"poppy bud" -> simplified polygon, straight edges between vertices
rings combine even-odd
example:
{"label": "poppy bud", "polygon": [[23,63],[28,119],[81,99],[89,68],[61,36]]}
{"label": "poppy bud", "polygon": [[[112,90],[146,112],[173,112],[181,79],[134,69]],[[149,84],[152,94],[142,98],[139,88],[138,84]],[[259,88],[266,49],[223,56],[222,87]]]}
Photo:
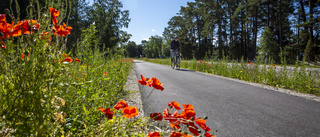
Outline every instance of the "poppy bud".
{"label": "poppy bud", "polygon": [[199,129],[197,129],[198,133],[201,133],[201,130]]}
{"label": "poppy bud", "polygon": [[182,132],[182,130],[180,129],[178,129],[178,132]]}
{"label": "poppy bud", "polygon": [[209,118],[206,116],[205,115],[204,120],[207,120]]}
{"label": "poppy bud", "polygon": [[183,133],[186,135],[188,135],[188,132],[186,131]]}
{"label": "poppy bud", "polygon": [[191,117],[191,120],[194,121],[194,117]]}
{"label": "poppy bud", "polygon": [[10,10],[7,8],[4,10],[6,14],[10,14]]}
{"label": "poppy bud", "polygon": [[0,32],[0,37],[3,37],[4,36],[2,32]]}

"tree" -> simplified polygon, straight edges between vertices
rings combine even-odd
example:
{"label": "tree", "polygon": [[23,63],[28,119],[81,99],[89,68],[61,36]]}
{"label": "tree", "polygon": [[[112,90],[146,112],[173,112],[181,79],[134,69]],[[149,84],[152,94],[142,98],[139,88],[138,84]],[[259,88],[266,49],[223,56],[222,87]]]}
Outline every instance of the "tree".
{"label": "tree", "polygon": [[267,26],[265,30],[262,34],[262,37],[260,45],[261,46],[259,52],[259,59],[262,60],[270,60],[270,59],[274,61],[279,62],[280,60],[279,56],[280,50],[280,48],[277,43],[274,39],[275,36],[271,29],[268,27]]}
{"label": "tree", "polygon": [[122,11],[121,8],[123,7],[122,3],[118,0],[95,0],[94,3],[88,12],[87,14],[89,22],[96,24],[97,28],[97,35],[99,39],[98,46],[99,44],[100,50],[106,50],[103,48],[111,48],[116,46],[119,42],[123,42],[123,40],[120,35],[125,33],[120,29],[126,26],[127,28],[130,20],[129,17],[129,11],[127,10]]}

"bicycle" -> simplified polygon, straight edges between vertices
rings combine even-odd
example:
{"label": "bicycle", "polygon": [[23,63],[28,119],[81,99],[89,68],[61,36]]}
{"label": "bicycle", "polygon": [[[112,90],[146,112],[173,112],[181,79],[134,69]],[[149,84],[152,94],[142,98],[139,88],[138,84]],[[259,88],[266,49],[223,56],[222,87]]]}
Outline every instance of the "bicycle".
{"label": "bicycle", "polygon": [[[180,69],[181,59],[181,53],[179,54],[176,55],[178,56],[173,56],[173,58],[171,58],[171,68],[174,69],[175,69],[175,68],[179,70]],[[177,64],[177,60],[178,58],[178,62]]]}

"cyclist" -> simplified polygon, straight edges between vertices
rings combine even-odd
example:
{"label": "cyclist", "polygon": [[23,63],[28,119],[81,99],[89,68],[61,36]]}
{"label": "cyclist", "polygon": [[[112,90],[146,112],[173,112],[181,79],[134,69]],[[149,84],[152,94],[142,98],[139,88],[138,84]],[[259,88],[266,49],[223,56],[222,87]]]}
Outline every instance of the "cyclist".
{"label": "cyclist", "polygon": [[171,62],[173,62],[174,55],[175,57],[176,55],[176,63],[179,64],[178,59],[178,50],[180,50],[180,44],[178,40],[178,37],[175,37],[173,41],[172,41],[170,46],[171,54]]}

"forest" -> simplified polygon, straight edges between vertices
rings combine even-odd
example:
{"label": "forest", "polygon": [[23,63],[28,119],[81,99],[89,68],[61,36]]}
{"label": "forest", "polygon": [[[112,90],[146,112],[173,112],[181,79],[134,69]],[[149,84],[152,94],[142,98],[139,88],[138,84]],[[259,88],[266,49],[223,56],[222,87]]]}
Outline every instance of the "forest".
{"label": "forest", "polygon": [[181,7],[180,12],[168,21],[168,25],[164,30],[162,37],[158,36],[151,36],[148,41],[142,41],[140,45],[136,45],[133,41],[127,44],[128,56],[135,57],[141,54],[149,58],[170,57],[170,43],[175,36],[179,37],[182,55],[184,59],[222,59],[224,56],[230,60],[239,60],[242,58],[250,60],[258,60],[262,62],[266,60],[272,60],[277,63],[295,63],[297,60],[311,62],[316,62],[320,60],[320,7],[319,0],[197,0],[194,2],[188,2],[187,7]]}
{"label": "forest", "polygon": [[[179,37],[182,55],[184,59],[214,59],[218,60],[224,57],[230,60],[239,60],[242,58],[249,60],[260,60],[258,61],[272,60],[278,63],[284,62],[294,64],[297,60],[317,63],[320,59],[320,0],[195,0],[195,2],[188,2],[186,7],[180,7],[179,13],[168,21],[168,25],[164,30],[162,36],[150,36],[149,41],[143,40],[139,45],[129,39],[132,36],[122,29],[127,28],[130,22],[129,11],[124,9],[120,0],[95,0],[91,3],[86,0],[73,0],[66,4],[67,16],[63,19],[68,25],[73,26],[73,32],[68,38],[66,46],[68,51],[73,53],[77,48],[77,42],[85,37],[80,35],[91,25],[95,25],[95,40],[91,42],[96,43],[102,51],[112,48],[123,49],[125,57],[137,57],[141,56],[150,58],[170,57],[170,43],[174,37]],[[2,0],[0,7],[3,10],[9,7],[15,7],[15,2],[11,3],[10,0]],[[18,0],[20,4],[20,9],[27,9],[29,2],[24,0]],[[27,14],[27,10],[20,10],[20,18],[24,18]],[[45,0],[39,0],[41,3],[45,4]]]}

